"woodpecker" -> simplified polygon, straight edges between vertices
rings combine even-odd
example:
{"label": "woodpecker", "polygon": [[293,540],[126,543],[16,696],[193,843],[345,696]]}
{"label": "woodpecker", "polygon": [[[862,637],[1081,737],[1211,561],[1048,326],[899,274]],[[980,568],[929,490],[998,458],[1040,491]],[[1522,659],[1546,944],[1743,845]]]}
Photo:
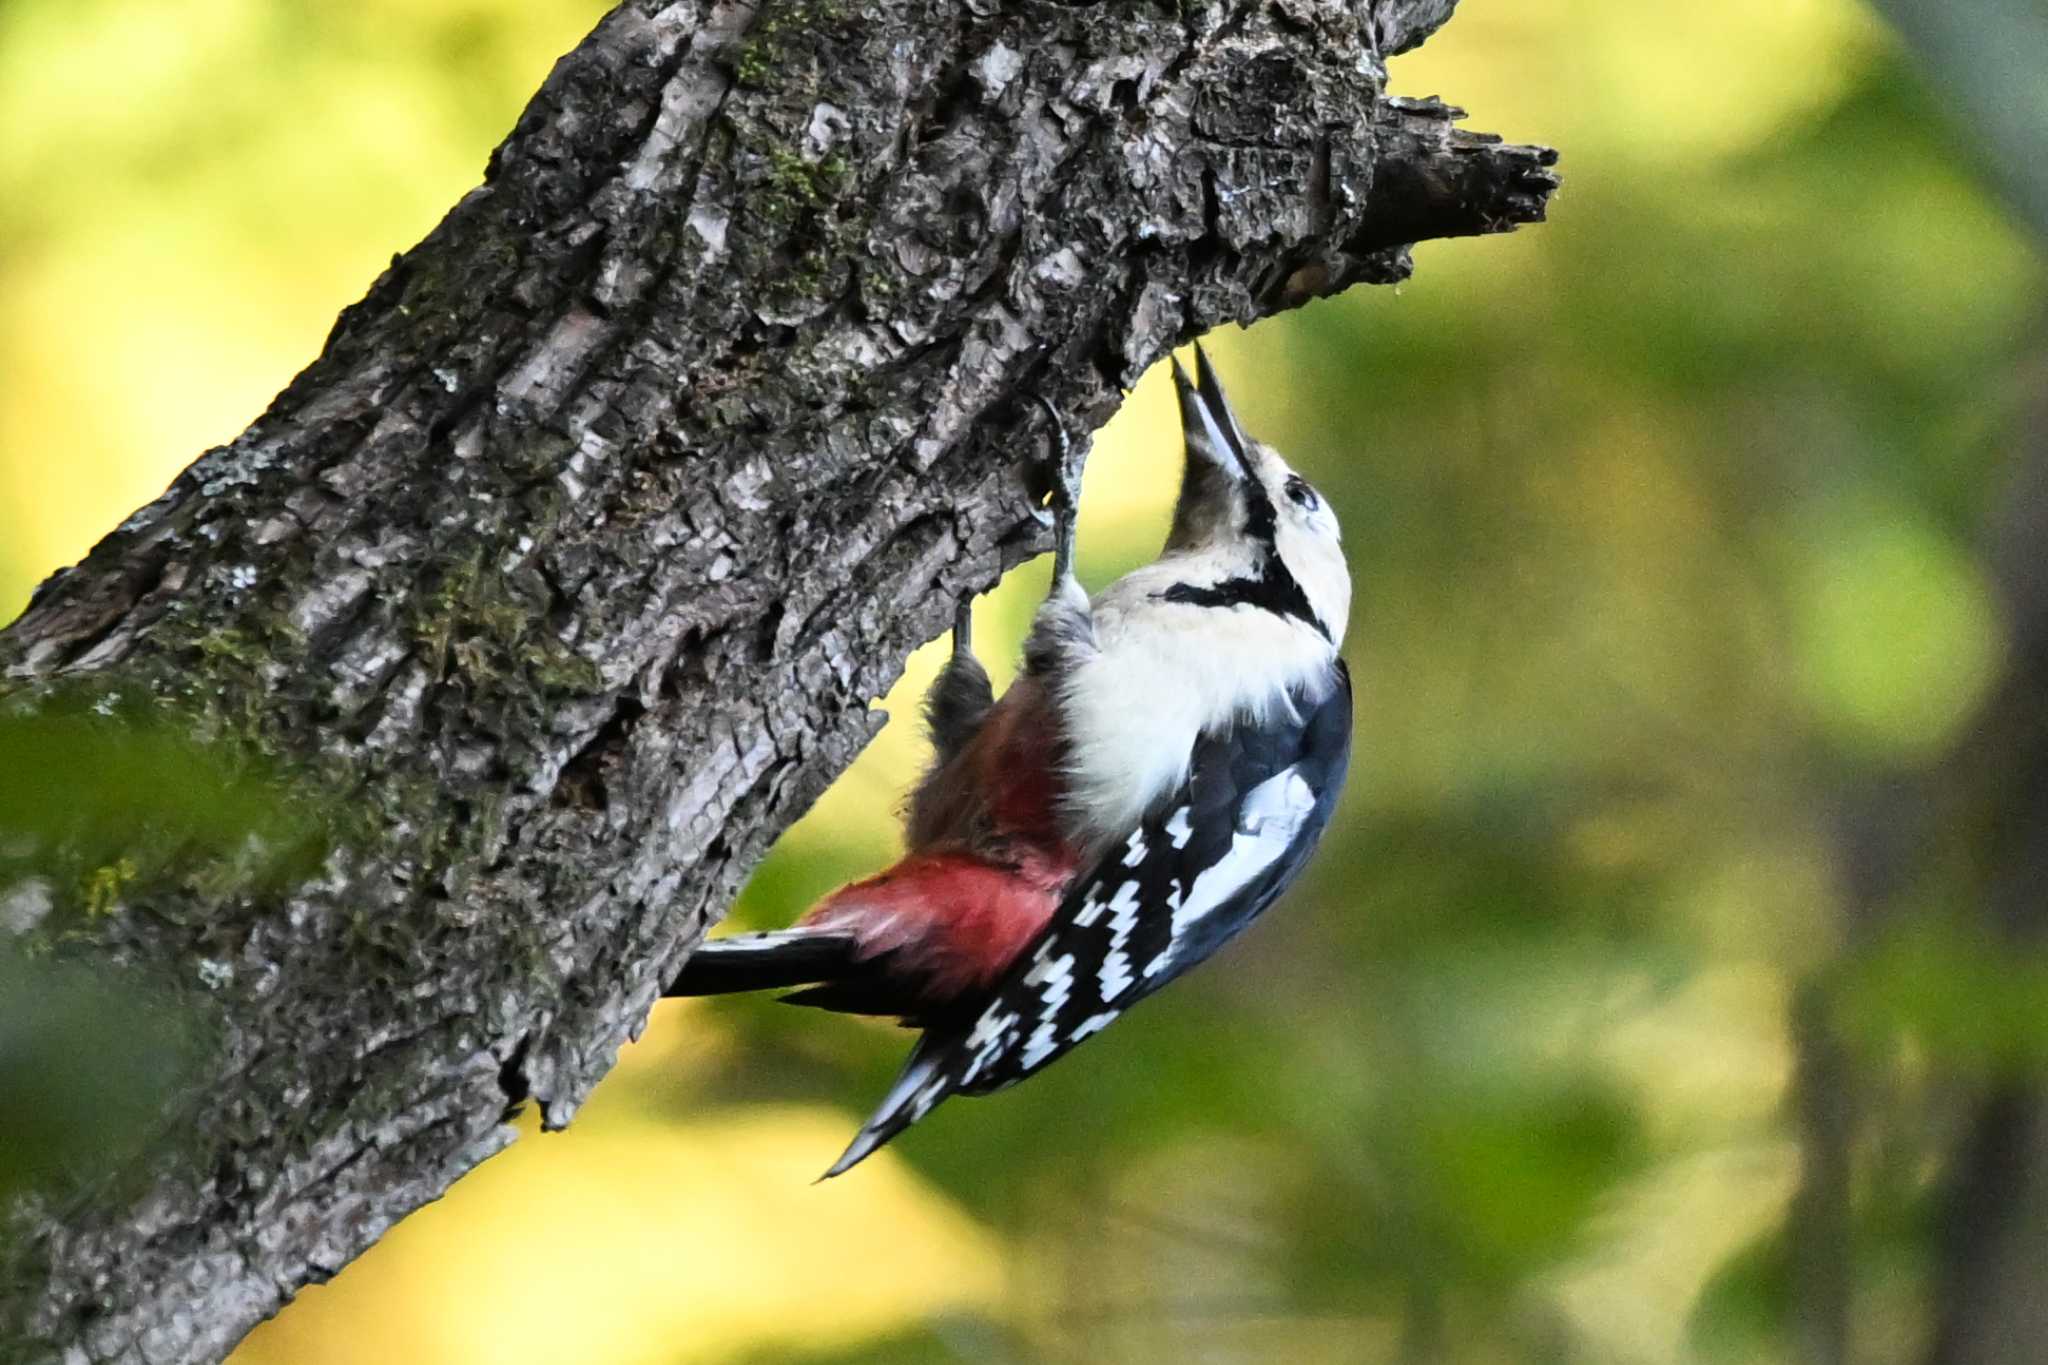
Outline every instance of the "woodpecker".
{"label": "woodpecker", "polygon": [[1352,689],[1339,651],[1351,589],[1334,513],[1273,449],[1245,435],[1199,345],[1194,379],[1175,361],[1185,469],[1170,531],[1160,556],[1089,600],[1072,571],[1081,467],[1064,440],[1052,505],[1055,533],[1053,586],[1034,618],[1018,678],[998,701],[973,651],[965,602],[956,616],[951,657],[925,699],[934,759],[906,804],[906,855],[886,871],[833,892],[789,930],[734,935],[700,945],[667,995],[798,987],[785,1002],[898,1018],[923,1032],[900,1077],[826,1177],[840,1175],[953,1094],[989,1094],[1027,1077],[1214,952],[1266,909],[1300,873],[1329,820],[1347,772]]}

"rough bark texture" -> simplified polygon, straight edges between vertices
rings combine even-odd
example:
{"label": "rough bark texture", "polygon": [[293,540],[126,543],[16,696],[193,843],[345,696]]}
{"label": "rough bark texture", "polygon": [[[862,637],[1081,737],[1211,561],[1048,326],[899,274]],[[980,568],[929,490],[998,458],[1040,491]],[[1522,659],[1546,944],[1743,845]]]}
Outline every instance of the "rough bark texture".
{"label": "rough bark texture", "polygon": [[509,1140],[508,1111],[530,1095],[564,1124],[773,837],[856,755],[880,721],[869,709],[910,647],[944,627],[954,599],[1044,546],[1029,491],[1049,423],[1024,394],[1048,395],[1078,436],[1170,345],[1356,283],[1402,279],[1414,239],[1502,230],[1543,216],[1552,154],[1457,132],[1445,106],[1384,98],[1381,56],[1414,44],[1448,15],[1452,0],[1222,0],[1208,4],[628,0],[555,70],[473,193],[341,317],[324,352],[240,439],[207,455],[75,568],[50,581],[0,643],[0,676],[17,709],[69,692],[171,715],[348,803],[350,828],[319,877],[280,896],[197,878],[131,887],[89,916],[46,889],[44,923],[76,952],[158,973],[205,1007],[218,1045],[159,1139],[117,1184],[9,1214],[0,1339],[32,1359],[207,1360]]}

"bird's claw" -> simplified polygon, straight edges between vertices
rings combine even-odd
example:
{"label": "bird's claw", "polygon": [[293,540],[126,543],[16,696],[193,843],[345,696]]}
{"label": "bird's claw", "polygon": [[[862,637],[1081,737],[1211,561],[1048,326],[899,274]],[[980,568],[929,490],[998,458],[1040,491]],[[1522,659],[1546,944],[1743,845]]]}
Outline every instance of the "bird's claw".
{"label": "bird's claw", "polygon": [[1059,447],[1047,507],[1041,515],[1042,521],[1063,513],[1071,516],[1078,511],[1083,476],[1088,452],[1085,446],[1076,446],[1069,437],[1060,414],[1043,394],[1033,394],[1032,398],[1045,413]]}
{"label": "bird's claw", "polygon": [[973,594],[969,592],[962,595],[957,601],[952,633],[952,646],[954,654],[972,654],[972,608]]}
{"label": "bird's claw", "polygon": [[1044,410],[1058,444],[1057,458],[1053,462],[1053,478],[1045,508],[1033,507],[1032,512],[1042,525],[1051,524],[1055,535],[1054,577],[1056,582],[1071,573],[1082,482],[1088,453],[1085,446],[1078,446],[1072,441],[1058,412],[1044,394],[1034,393],[1031,398]]}

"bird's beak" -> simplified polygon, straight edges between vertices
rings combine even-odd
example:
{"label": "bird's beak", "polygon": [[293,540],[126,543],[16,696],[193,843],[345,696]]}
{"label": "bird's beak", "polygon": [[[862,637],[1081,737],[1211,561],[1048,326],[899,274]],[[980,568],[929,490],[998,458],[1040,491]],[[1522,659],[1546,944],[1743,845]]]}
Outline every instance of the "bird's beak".
{"label": "bird's beak", "polygon": [[1173,366],[1187,457],[1191,465],[1198,460],[1218,468],[1234,480],[1250,480],[1251,470],[1246,454],[1246,437],[1202,348],[1196,343],[1196,377],[1192,380],[1176,357]]}

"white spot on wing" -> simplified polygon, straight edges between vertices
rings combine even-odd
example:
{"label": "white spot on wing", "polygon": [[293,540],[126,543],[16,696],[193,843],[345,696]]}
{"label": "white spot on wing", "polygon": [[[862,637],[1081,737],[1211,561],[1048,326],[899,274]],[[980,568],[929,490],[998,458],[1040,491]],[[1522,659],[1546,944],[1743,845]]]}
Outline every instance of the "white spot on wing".
{"label": "white spot on wing", "polygon": [[1103,1029],[1117,1017],[1121,1011],[1111,1009],[1103,1011],[1092,1016],[1076,1027],[1069,1041],[1078,1042]]}
{"label": "white spot on wing", "polygon": [[986,1009],[965,1041],[965,1046],[973,1050],[973,1056],[962,1076],[962,1085],[973,1082],[1003,1051],[1018,1020],[1018,1015],[1004,1008],[993,1006]]}
{"label": "white spot on wing", "polygon": [[[1227,853],[1197,876],[1172,914],[1172,938],[1176,945],[1197,922],[1235,900],[1245,888],[1288,850],[1313,809],[1316,796],[1298,770],[1289,767],[1252,790],[1240,807],[1237,830]],[[1166,969],[1177,957],[1172,945],[1144,968],[1148,978]]]}
{"label": "white spot on wing", "polygon": [[1291,842],[1315,804],[1315,794],[1297,768],[1290,767],[1281,771],[1248,793],[1239,810],[1237,828],[1243,834],[1261,834],[1270,823],[1278,827],[1286,841]]}
{"label": "white spot on wing", "polygon": [[1004,1035],[1017,1018],[1007,1010],[991,1009],[984,1012],[966,1041],[968,1046],[980,1050],[985,1050],[1000,1043]]}
{"label": "white spot on wing", "polygon": [[1039,1007],[1040,1021],[1026,1042],[1019,1060],[1023,1069],[1028,1070],[1038,1065],[1052,1054],[1057,1044],[1056,1031],[1057,1014],[1072,995],[1074,955],[1070,953],[1054,957],[1043,951],[1023,980],[1023,985],[1040,987]]}
{"label": "white spot on wing", "polygon": [[1105,957],[1098,985],[1101,998],[1106,1001],[1116,999],[1134,982],[1127,945],[1137,923],[1141,909],[1135,884],[1124,883],[1108,905],[1114,912],[1110,924],[1111,942]]}
{"label": "white spot on wing", "polygon": [[1127,843],[1125,856],[1123,862],[1125,866],[1134,869],[1142,865],[1145,860],[1147,848],[1142,827],[1132,833]]}

